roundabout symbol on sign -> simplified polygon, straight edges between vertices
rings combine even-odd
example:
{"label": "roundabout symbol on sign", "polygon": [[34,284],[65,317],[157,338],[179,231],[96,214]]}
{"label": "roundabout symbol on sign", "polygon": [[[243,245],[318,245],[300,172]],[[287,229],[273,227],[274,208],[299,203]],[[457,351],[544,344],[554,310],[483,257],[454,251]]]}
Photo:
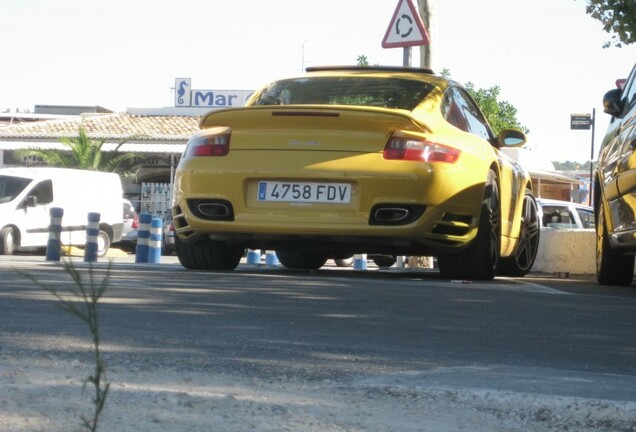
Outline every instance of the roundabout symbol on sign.
{"label": "roundabout symbol on sign", "polygon": [[428,33],[417,10],[412,0],[399,0],[396,8],[385,34],[382,44],[383,48],[407,47],[419,45],[429,45],[429,39]]}
{"label": "roundabout symbol on sign", "polygon": [[[396,34],[400,35],[400,37],[405,38],[409,36],[413,31],[413,20],[410,16],[406,14],[402,14],[402,15],[396,22],[395,26]],[[400,25],[403,20],[409,21],[407,26],[408,30],[404,33],[403,34],[400,30]]]}

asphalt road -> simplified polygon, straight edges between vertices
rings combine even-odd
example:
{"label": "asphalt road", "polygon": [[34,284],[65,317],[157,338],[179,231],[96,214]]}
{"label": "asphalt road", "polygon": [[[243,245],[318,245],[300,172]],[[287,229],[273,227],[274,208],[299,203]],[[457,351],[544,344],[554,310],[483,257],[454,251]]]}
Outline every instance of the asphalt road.
{"label": "asphalt road", "polygon": [[[362,378],[388,384],[409,382],[413,385],[434,385],[446,388],[476,388],[615,401],[636,402],[636,287],[612,288],[598,286],[591,277],[536,275],[524,278],[499,278],[489,282],[453,281],[441,279],[435,271],[401,269],[356,271],[328,265],[311,273],[242,264],[233,272],[209,272],[187,271],[172,257],[162,257],[162,264],[134,264],[132,257],[113,259],[107,291],[100,303],[102,338],[109,364],[115,366],[228,374],[269,381],[274,377],[294,377],[305,382],[345,382]],[[72,348],[69,341],[87,337],[85,327],[78,320],[54,307],[52,297],[25,278],[25,272],[43,283],[65,290],[70,280],[60,264],[44,262],[44,257],[17,256],[0,258],[0,354],[25,357],[26,363],[31,356],[65,357]],[[97,281],[106,273],[107,262],[92,264]],[[73,260],[83,277],[87,277],[88,264]]]}

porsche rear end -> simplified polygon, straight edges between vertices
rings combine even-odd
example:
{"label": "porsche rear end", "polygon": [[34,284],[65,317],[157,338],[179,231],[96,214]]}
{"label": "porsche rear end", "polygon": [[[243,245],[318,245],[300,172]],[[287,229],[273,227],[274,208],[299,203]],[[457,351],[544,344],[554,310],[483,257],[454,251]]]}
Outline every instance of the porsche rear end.
{"label": "porsche rear end", "polygon": [[175,229],[182,241],[191,242],[218,240],[250,248],[273,249],[305,248],[323,250],[363,251],[369,253],[414,254],[421,255],[452,251],[467,244],[475,237],[486,169],[466,169],[484,165],[479,156],[470,151],[462,151],[457,138],[417,121],[409,111],[384,108],[312,105],[250,107],[212,112],[202,120],[202,130],[190,140],[176,171],[173,214]]}

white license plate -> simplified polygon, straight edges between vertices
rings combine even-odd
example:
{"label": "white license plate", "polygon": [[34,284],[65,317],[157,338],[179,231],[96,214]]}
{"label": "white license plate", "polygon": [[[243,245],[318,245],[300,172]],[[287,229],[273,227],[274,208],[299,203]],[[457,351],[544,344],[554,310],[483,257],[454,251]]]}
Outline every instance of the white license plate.
{"label": "white license plate", "polygon": [[258,201],[267,201],[309,203],[323,203],[346,204],[350,203],[351,199],[351,184],[345,183],[294,182],[262,181],[258,185]]}

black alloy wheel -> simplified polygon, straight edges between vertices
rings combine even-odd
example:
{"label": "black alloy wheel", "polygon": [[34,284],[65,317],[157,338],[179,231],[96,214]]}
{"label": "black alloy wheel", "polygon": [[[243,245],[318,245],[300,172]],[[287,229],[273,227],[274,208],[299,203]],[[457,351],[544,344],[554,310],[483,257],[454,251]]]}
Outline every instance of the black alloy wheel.
{"label": "black alloy wheel", "polygon": [[499,261],[498,274],[505,276],[521,277],[529,273],[533,265],[537,255],[540,236],[540,223],[538,215],[538,207],[535,199],[530,190],[526,190],[524,197],[523,204],[519,237],[519,242],[514,254],[511,257],[503,258]]}

